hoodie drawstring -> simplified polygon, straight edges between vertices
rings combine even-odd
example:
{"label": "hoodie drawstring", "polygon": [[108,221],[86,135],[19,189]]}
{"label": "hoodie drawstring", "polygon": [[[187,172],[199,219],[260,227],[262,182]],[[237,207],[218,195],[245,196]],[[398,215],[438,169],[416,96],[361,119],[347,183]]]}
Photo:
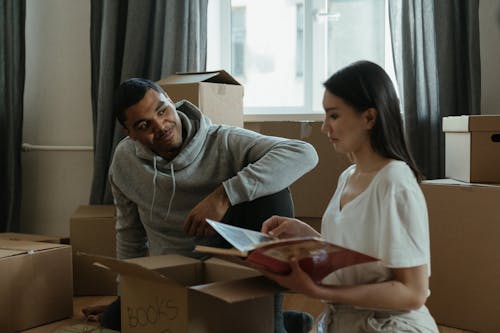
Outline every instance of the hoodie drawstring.
{"label": "hoodie drawstring", "polygon": [[172,203],[175,195],[176,188],[175,175],[174,171],[173,164],[171,164],[171,174],[173,187],[171,196],[168,207],[167,214],[165,220],[168,220],[171,208]]}
{"label": "hoodie drawstring", "polygon": [[[153,181],[153,192],[152,201],[150,209],[150,222],[153,223],[153,211],[156,197],[157,177],[158,173],[157,166],[157,162],[156,155],[153,159],[154,172]],[[168,220],[170,214],[171,208],[175,194],[176,190],[176,186],[174,169],[173,164],[170,164],[170,167],[173,187],[171,196],[168,207],[167,214],[164,221]]]}
{"label": "hoodie drawstring", "polygon": [[155,202],[156,192],[156,186],[157,172],[158,174],[157,168],[156,161],[157,163],[156,156],[154,156],[153,159],[154,170],[153,183],[153,193],[151,206],[150,211],[150,222],[152,225],[153,221],[153,210]]}

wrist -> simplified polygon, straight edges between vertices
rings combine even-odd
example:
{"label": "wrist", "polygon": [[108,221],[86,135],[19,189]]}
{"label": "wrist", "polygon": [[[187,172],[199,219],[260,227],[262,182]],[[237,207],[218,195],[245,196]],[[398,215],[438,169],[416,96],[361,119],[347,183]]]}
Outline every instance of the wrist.
{"label": "wrist", "polygon": [[231,205],[230,201],[225,190],[224,186],[222,184],[216,189],[216,193],[218,200],[223,208],[227,210]]}

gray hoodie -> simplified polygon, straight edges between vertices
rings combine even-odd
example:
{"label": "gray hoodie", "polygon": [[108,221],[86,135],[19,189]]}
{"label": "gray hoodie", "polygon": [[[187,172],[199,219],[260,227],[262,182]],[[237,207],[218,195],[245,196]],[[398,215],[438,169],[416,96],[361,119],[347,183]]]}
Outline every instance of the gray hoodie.
{"label": "gray hoodie", "polygon": [[191,209],[222,183],[232,205],[248,201],[277,192],[290,185],[314,167],[318,161],[317,153],[310,144],[302,141],[266,136],[241,128],[222,125],[215,125],[191,103],[183,101],[176,105],[182,125],[184,141],[179,154],[172,161],[167,161],[140,143],[127,137],[117,145],[109,173],[109,177],[117,211],[117,256],[122,259],[145,256],[149,247],[150,256],[171,253],[191,255],[194,245],[194,238],[187,235],[183,229],[183,224]]}

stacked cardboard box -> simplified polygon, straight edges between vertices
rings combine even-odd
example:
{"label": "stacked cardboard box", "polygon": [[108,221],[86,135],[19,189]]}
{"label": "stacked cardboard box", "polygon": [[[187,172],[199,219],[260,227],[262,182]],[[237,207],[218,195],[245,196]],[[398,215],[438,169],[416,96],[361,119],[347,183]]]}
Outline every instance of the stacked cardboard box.
{"label": "stacked cardboard box", "polygon": [[322,216],[336,188],[338,178],[342,171],[346,169],[351,163],[345,155],[336,152],[326,137],[321,131],[322,122],[275,121],[269,122],[245,122],[245,128],[267,135],[296,139],[308,142],[313,145],[317,152],[319,157],[319,163],[315,168],[291,185],[291,190],[295,208],[295,216],[300,219],[308,223],[319,230]]}
{"label": "stacked cardboard box", "polygon": [[100,265],[104,266],[120,274],[121,314],[122,321],[121,326],[123,333],[178,332],[186,333],[237,332],[274,332],[274,294],[282,289],[263,277],[255,270],[214,258],[205,261],[174,255],[139,258],[123,261],[100,257],[90,257]]}
{"label": "stacked cardboard box", "polygon": [[491,183],[500,184],[500,116],[496,115],[478,115],[474,116],[463,116],[447,117],[443,118],[443,130],[445,134],[446,155],[445,174],[447,178],[451,178],[466,182],[481,183]]}
{"label": "stacked cardboard box", "polygon": [[496,138],[500,132],[500,116],[462,116],[443,118],[446,143],[446,179],[422,182],[422,188],[428,205],[431,243],[431,265],[432,273],[430,281],[431,296],[428,301],[428,307],[438,323],[443,325],[485,333],[500,332],[500,318],[497,314],[497,305],[500,293],[500,243],[497,239],[500,234],[500,144]]}
{"label": "stacked cardboard box", "polygon": [[115,214],[115,207],[112,205],[81,205],[72,215],[70,221],[70,237],[73,253],[74,295],[84,296],[85,295],[116,295],[117,289],[116,274],[102,270],[96,267],[85,257],[75,255],[80,252],[112,257],[116,257]]}
{"label": "stacked cardboard box", "polygon": [[223,124],[243,127],[243,86],[224,70],[217,70],[219,71],[179,73],[163,79],[157,82],[167,93],[171,99],[175,102],[182,100],[187,100],[194,104],[216,124]]}
{"label": "stacked cardboard box", "polygon": [[72,276],[71,247],[67,245],[52,243],[35,242],[19,240],[0,239],[0,332],[15,332],[69,317],[73,314],[72,291]]}

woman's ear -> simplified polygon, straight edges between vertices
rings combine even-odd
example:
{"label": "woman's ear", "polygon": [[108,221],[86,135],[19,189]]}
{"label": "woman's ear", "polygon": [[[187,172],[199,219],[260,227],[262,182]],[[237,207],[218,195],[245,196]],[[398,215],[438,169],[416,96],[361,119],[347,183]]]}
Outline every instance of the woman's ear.
{"label": "woman's ear", "polygon": [[377,110],[374,108],[368,108],[365,112],[365,120],[367,128],[367,129],[371,129],[374,127],[376,120],[377,114]]}

